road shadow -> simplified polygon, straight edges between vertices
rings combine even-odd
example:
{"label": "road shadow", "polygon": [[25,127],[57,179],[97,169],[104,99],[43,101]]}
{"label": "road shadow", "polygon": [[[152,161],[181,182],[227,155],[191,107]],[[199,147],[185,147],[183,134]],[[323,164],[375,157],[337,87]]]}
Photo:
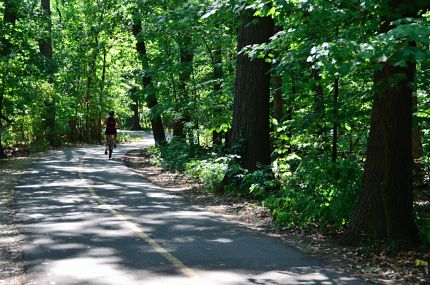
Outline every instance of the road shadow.
{"label": "road shadow", "polygon": [[[352,278],[336,270],[325,266],[318,260],[305,255],[277,240],[229,222],[214,214],[194,206],[182,198],[151,184],[126,168],[120,158],[110,161],[105,158],[101,147],[93,147],[56,151],[38,160],[29,170],[17,188],[17,225],[25,237],[23,257],[29,284],[54,284],[143,284],[259,284],[366,284],[362,281]],[[176,263],[160,253],[160,247],[181,263]],[[118,147],[118,156],[134,146],[123,146]],[[138,231],[143,232],[155,245],[142,238]],[[192,276],[185,274],[184,268],[193,272]]]}

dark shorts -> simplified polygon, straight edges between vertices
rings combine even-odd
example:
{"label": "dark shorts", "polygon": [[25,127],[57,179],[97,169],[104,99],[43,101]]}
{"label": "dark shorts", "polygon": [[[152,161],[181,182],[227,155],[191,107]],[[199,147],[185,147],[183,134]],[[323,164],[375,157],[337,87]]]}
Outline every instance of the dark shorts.
{"label": "dark shorts", "polygon": [[117,134],[117,130],[115,129],[106,129],[105,131],[105,135],[115,135]]}

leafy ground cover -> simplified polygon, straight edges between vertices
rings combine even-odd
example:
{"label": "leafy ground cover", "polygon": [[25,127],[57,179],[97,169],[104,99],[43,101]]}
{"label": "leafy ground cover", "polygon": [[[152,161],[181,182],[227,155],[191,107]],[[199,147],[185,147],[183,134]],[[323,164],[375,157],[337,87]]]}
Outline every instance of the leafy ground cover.
{"label": "leafy ground cover", "polygon": [[[323,227],[312,219],[305,223],[295,225],[291,223],[287,225],[277,222],[273,210],[264,203],[264,199],[259,199],[258,195],[232,195],[233,191],[224,196],[213,194],[213,181],[219,181],[219,172],[223,169],[220,165],[214,166],[216,159],[207,154],[200,156],[196,155],[196,150],[189,152],[183,150],[178,154],[179,145],[174,145],[176,155],[163,156],[163,148],[152,148],[144,150],[138,150],[128,153],[125,159],[127,165],[153,183],[168,188],[177,187],[176,194],[184,197],[196,204],[223,215],[250,228],[261,231],[268,235],[276,237],[306,253],[315,256],[328,262],[337,267],[363,279],[379,284],[429,284],[430,279],[428,262],[430,258],[429,248],[425,246],[411,250],[399,250],[393,245],[375,242],[371,239],[359,246],[343,246],[338,242],[342,232],[341,227],[327,225]],[[421,197],[422,209],[426,208],[428,197]],[[208,173],[213,173],[212,179],[207,177]],[[252,185],[257,183],[248,183],[248,186]],[[247,178],[254,181],[259,179]],[[263,176],[261,172],[258,177]],[[220,162],[225,164],[225,160]],[[199,175],[203,171],[204,175]]]}

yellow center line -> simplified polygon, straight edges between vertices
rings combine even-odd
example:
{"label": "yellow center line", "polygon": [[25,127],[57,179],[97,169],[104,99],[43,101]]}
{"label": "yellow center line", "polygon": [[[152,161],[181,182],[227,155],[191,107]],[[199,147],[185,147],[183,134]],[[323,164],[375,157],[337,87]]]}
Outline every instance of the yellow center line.
{"label": "yellow center line", "polygon": [[[91,185],[85,181],[87,189],[91,195],[99,204],[103,206],[115,217],[122,222],[128,227],[135,232],[136,235],[138,236],[154,249],[155,251],[161,255],[186,276],[192,278],[196,278],[197,276],[192,269],[188,268],[184,263],[174,256],[166,249],[164,248],[154,240],[148,236],[142,228],[136,223],[132,222],[130,218],[128,218],[124,215],[116,210],[110,205],[106,203],[102,197],[97,194]],[[79,176],[82,180],[87,181],[83,173],[82,174],[83,164],[83,160],[80,160]]]}

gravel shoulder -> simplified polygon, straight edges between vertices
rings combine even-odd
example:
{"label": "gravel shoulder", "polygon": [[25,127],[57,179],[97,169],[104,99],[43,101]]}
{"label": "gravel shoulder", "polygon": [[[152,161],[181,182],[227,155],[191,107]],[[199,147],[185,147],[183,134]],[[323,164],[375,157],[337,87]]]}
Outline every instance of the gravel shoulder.
{"label": "gravel shoulder", "polygon": [[19,285],[25,283],[24,267],[22,261],[22,254],[21,247],[22,239],[14,224],[15,208],[15,186],[19,180],[20,177],[30,165],[33,160],[31,157],[21,157],[8,160],[0,160],[0,284],[9,285]]}

